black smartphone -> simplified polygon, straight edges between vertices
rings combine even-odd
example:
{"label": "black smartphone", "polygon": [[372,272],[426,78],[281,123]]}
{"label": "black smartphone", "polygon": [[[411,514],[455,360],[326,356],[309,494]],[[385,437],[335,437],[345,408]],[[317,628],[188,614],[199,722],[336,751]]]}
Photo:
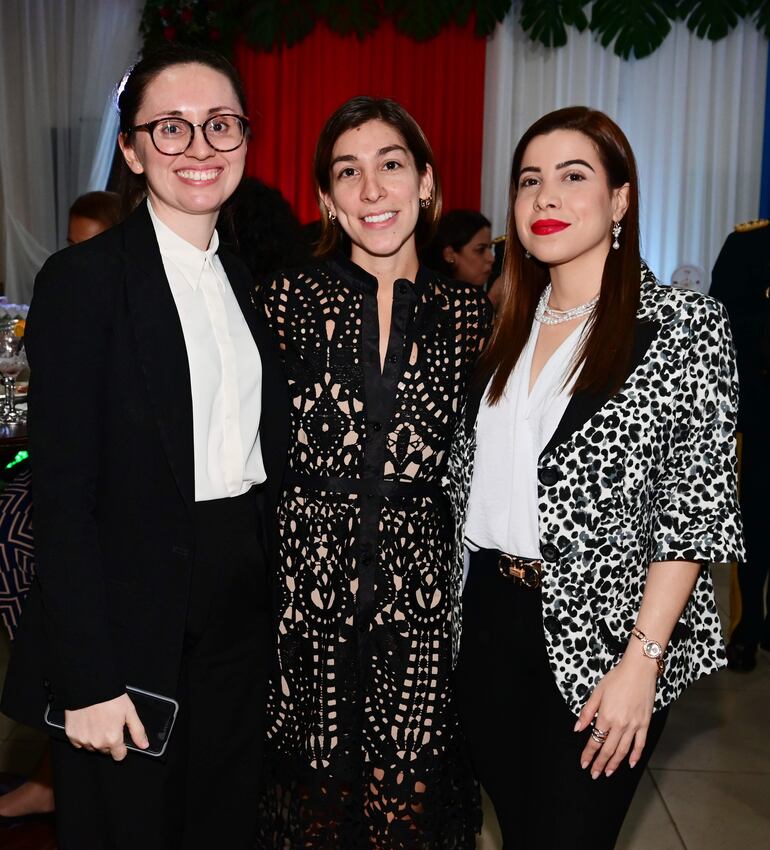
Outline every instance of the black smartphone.
{"label": "black smartphone", "polygon": [[[174,699],[131,686],[127,686],[126,690],[145,729],[149,742],[149,748],[141,749],[134,744],[127,727],[124,730],[124,741],[128,749],[143,754],[157,757],[163,755],[169,740],[178,710],[178,703]],[[46,709],[44,720],[47,726],[60,731],[65,729],[64,709],[55,709],[50,703]]]}

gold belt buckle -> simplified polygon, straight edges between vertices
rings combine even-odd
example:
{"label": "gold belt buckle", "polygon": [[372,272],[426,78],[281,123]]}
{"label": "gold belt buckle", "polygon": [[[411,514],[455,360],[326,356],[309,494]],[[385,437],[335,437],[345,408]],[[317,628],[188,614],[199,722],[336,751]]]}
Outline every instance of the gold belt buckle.
{"label": "gold belt buckle", "polygon": [[504,576],[512,578],[530,589],[537,589],[541,583],[541,575],[542,565],[540,561],[536,560],[529,560],[510,555],[506,553],[501,553],[498,562],[500,570]]}

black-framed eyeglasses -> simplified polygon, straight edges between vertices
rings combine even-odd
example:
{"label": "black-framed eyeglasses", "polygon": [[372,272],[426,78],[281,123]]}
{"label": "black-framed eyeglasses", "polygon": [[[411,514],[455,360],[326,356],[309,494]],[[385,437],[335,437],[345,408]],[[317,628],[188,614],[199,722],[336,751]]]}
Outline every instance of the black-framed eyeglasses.
{"label": "black-framed eyeglasses", "polygon": [[249,127],[249,119],[244,116],[233,114],[218,114],[210,117],[202,123],[193,123],[185,119],[176,117],[165,117],[132,127],[126,132],[131,133],[141,130],[148,132],[155,148],[162,154],[171,156],[184,153],[192,144],[196,127],[200,127],[205,140],[211,148],[219,152],[228,152],[236,149],[242,145]]}

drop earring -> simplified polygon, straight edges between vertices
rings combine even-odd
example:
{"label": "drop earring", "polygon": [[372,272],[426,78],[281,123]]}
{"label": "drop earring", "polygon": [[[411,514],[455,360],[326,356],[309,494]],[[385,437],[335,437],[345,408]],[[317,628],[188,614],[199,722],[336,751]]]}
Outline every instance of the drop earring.
{"label": "drop earring", "polygon": [[335,214],[330,210],[327,211],[329,221],[332,225],[336,223],[337,218]]}
{"label": "drop earring", "polygon": [[531,257],[531,255],[529,251],[527,250],[525,250],[525,258],[530,259]]}
{"label": "drop earring", "polygon": [[613,222],[612,229],[612,234],[614,238],[612,248],[616,250],[620,248],[619,237],[622,229],[619,222]]}

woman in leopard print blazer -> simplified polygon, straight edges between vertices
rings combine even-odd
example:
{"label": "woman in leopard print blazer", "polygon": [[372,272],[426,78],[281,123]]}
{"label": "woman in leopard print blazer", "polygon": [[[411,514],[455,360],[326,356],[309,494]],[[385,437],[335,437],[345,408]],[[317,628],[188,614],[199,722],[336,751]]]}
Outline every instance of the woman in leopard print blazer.
{"label": "woman in leopard print blazer", "polygon": [[458,693],[478,775],[495,805],[506,848],[612,848],[644,767],[662,731],[669,705],[691,681],[724,665],[724,653],[709,564],[741,559],[743,548],[736,497],[734,440],[737,394],[732,343],[724,309],[710,298],[661,286],[643,265],[640,285],[637,178],[633,155],[625,135],[607,116],[582,106],[545,115],[526,132],[514,153],[506,263],[495,331],[482,359],[474,469],[464,535],[471,561],[463,601],[463,631],[457,670]]}

